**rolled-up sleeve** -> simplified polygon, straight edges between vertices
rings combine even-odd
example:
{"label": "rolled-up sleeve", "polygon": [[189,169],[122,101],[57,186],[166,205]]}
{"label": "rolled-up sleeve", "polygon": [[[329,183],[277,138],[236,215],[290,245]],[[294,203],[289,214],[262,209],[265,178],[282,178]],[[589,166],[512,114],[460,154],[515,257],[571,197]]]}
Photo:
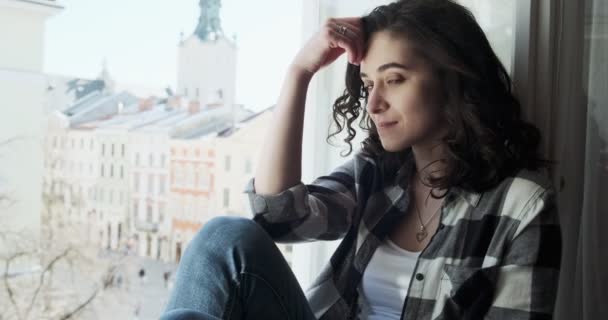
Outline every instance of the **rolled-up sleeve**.
{"label": "rolled-up sleeve", "polygon": [[284,243],[293,242],[301,242],[317,240],[335,240],[343,237],[351,223],[353,215],[357,206],[355,170],[355,159],[353,158],[336,169],[328,175],[319,177],[310,184],[299,183],[286,190],[274,195],[262,195],[257,193],[255,189],[255,178],[250,179],[243,191],[247,194],[250,209],[254,220],[266,230],[275,241]]}

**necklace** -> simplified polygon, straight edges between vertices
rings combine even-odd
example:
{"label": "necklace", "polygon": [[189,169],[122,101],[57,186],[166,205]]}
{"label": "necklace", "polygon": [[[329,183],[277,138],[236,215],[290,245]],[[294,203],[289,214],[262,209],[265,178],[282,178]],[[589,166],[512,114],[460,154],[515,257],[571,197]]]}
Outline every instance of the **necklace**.
{"label": "necklace", "polygon": [[423,241],[428,235],[428,231],[427,231],[426,227],[431,220],[436,216],[438,212],[440,212],[442,206],[440,205],[439,207],[432,216],[428,219],[426,223],[423,222],[422,219],[420,212],[418,208],[417,202],[414,198],[414,205],[416,209],[420,224],[420,228],[418,232],[416,234],[416,238],[419,243]]}

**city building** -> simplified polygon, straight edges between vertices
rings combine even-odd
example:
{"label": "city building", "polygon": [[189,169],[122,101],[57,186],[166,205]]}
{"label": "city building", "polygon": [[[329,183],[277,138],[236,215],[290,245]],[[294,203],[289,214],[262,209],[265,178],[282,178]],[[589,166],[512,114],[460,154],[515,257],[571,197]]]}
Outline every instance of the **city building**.
{"label": "city building", "polygon": [[[236,125],[220,132],[215,139],[214,146],[217,163],[214,167],[215,187],[214,206],[213,211],[218,215],[228,215],[241,216],[250,218],[249,213],[247,196],[243,193],[246,184],[253,176],[260,150],[259,144],[264,139],[271,121],[274,105],[236,123]],[[290,266],[293,260],[292,251],[293,245],[277,244]]]}
{"label": "city building", "polygon": [[131,197],[132,221],[134,229],[134,237],[137,241],[138,251],[140,255],[166,260],[170,260],[170,252],[171,218],[167,215],[168,199],[168,190],[170,175],[169,159],[170,155],[170,140],[176,136],[187,136],[190,132],[197,131],[206,126],[214,126],[219,122],[224,123],[232,121],[233,115],[231,108],[222,106],[214,107],[207,107],[201,110],[197,102],[191,101],[187,104],[187,108],[181,107],[179,103],[175,106],[167,105],[156,107],[170,110],[164,118],[131,131],[129,138],[129,143],[132,150],[131,165],[131,172],[133,192]]}
{"label": "city building", "polygon": [[216,160],[213,142],[218,132],[223,130],[231,125],[231,118],[226,121],[213,123],[188,133],[174,137],[170,142],[170,189],[169,210],[172,218],[170,258],[175,262],[179,261],[186,244],[190,242],[198,230],[211,218],[216,215],[212,208],[217,195],[215,187],[216,181],[215,174]]}

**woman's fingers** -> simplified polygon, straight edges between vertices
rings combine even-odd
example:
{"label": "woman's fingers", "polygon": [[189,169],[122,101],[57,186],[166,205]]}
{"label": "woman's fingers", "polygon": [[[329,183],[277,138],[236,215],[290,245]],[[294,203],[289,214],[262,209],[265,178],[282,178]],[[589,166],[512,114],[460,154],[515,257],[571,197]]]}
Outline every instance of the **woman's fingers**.
{"label": "woman's fingers", "polygon": [[327,31],[330,39],[330,46],[338,46],[344,49],[348,55],[348,61],[353,64],[358,64],[363,54],[363,43],[361,31],[357,26],[347,22],[336,19],[330,19],[326,24]]}
{"label": "woman's fingers", "polygon": [[347,27],[348,33],[352,34],[355,42],[356,42],[358,50],[357,52],[358,54],[356,58],[356,62],[359,62],[363,57],[365,49],[364,43],[363,32],[363,27],[362,22],[360,17],[349,17],[347,18],[343,18],[339,19],[338,23],[343,25]]}
{"label": "woman's fingers", "polygon": [[303,48],[301,48],[294,59],[293,64],[312,74],[333,62],[346,51],[350,64],[358,64],[363,57],[364,46],[362,28],[362,24],[359,18],[329,18],[314,36],[307,41]]}
{"label": "woman's fingers", "polygon": [[337,31],[331,29],[328,31],[331,38],[329,41],[330,48],[342,48],[347,54],[349,63],[354,63],[357,49],[355,44],[347,36],[343,35]]}

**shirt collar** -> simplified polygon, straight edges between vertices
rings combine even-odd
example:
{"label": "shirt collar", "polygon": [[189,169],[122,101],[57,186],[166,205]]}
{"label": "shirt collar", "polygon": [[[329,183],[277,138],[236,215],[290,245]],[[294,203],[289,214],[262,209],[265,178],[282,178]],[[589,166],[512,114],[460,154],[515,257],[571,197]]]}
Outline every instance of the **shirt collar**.
{"label": "shirt collar", "polygon": [[465,200],[469,205],[473,207],[477,207],[481,198],[481,194],[473,191],[467,191],[457,187],[453,187],[452,192],[457,196]]}
{"label": "shirt collar", "polygon": [[[449,193],[459,197],[466,201],[469,205],[473,207],[477,207],[481,198],[481,194],[473,191],[467,191],[458,187],[452,187],[452,189]],[[403,177],[402,173],[412,173],[415,167],[415,162],[413,158],[413,154],[410,149],[406,156],[404,163],[398,171],[397,170],[396,178]]]}

